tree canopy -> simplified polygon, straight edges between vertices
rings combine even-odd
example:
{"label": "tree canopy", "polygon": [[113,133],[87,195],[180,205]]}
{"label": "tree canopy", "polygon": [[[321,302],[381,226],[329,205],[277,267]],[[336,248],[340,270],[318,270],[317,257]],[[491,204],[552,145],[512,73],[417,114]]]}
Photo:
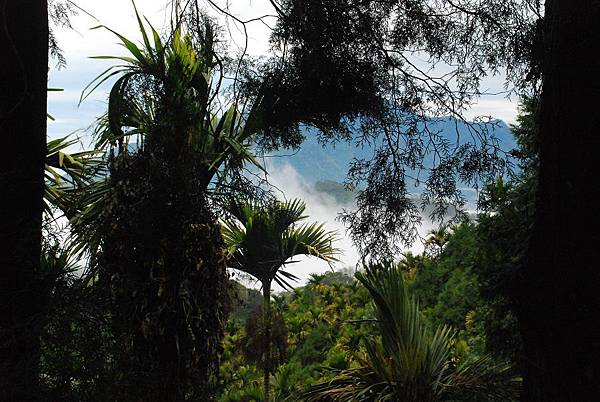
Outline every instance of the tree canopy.
{"label": "tree canopy", "polygon": [[[543,14],[540,2],[527,0],[475,2],[465,0],[415,1],[376,1],[336,0],[316,2],[290,0],[275,3],[279,19],[270,39],[277,54],[248,77],[245,86],[249,94],[266,88],[265,126],[284,132],[294,132],[299,122],[319,128],[325,141],[347,140],[376,147],[372,158],[357,159],[349,166],[347,185],[359,188],[356,210],[347,212],[342,216],[350,228],[351,235],[363,255],[375,258],[389,256],[416,239],[415,225],[421,221],[420,204],[433,204],[435,217],[441,217],[449,204],[462,208],[466,201],[459,184],[476,187],[510,170],[510,161],[505,150],[500,149],[494,134],[494,122],[484,118],[468,124],[468,132],[448,139],[432,128],[436,121],[448,116],[464,119],[464,112],[484,92],[479,86],[485,78],[503,73],[510,91],[536,90],[539,77],[539,51]],[[422,191],[413,190],[408,186],[413,183],[425,185]],[[421,200],[415,203],[415,191]]]}

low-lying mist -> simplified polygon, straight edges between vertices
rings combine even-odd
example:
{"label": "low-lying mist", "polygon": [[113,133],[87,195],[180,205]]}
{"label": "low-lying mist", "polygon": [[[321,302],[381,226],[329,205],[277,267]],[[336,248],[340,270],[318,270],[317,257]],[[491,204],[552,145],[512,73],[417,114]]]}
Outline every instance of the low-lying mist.
{"label": "low-lying mist", "polygon": [[[359,260],[359,254],[352,242],[343,223],[336,218],[343,209],[352,210],[355,206],[354,201],[340,201],[339,198],[353,198],[351,197],[335,197],[323,191],[319,191],[319,186],[315,186],[314,181],[301,176],[288,162],[278,162],[267,165],[269,183],[275,187],[278,198],[283,199],[301,198],[306,204],[307,223],[316,221],[324,224],[327,230],[336,231],[338,239],[334,246],[340,250],[339,261],[331,265],[314,257],[298,257],[294,259],[294,263],[287,265],[286,269],[298,277],[299,281],[293,285],[301,286],[305,284],[311,273],[321,273],[331,270],[349,269],[352,273],[357,267]],[[423,222],[418,231],[421,237],[425,237],[430,230],[438,225],[431,222],[428,217],[424,217]],[[421,241],[417,240],[411,247],[406,250],[415,253],[421,253],[424,247]],[[254,283],[249,279],[245,279],[243,284],[258,288],[260,284]],[[280,287],[273,282],[274,291],[282,291]]]}

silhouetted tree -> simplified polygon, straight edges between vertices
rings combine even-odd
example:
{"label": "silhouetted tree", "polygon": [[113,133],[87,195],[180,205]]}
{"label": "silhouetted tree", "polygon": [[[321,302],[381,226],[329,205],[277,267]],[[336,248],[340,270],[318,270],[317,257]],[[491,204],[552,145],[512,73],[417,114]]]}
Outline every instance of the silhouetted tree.
{"label": "silhouetted tree", "polygon": [[[239,110],[237,103],[232,103],[226,111],[220,111],[217,96],[224,73],[223,66],[215,47],[217,42],[212,23],[205,18],[202,26],[184,27],[178,24],[165,41],[151,26],[148,30],[137,15],[143,41],[140,46],[117,34],[132,57],[124,59],[128,64],[114,67],[98,77],[89,88],[113,75],[119,75],[110,92],[107,113],[98,126],[96,147],[106,150],[110,174],[86,187],[79,212],[71,221],[80,241],[89,243],[88,248],[97,254],[96,267],[100,283],[111,291],[111,315],[117,348],[114,359],[120,371],[116,384],[119,400],[149,400],[160,401],[211,400],[218,374],[223,328],[228,308],[228,283],[221,234],[209,202],[209,188],[228,179],[232,170],[240,169],[246,161],[255,162],[248,146],[256,129],[253,110],[260,108],[260,100],[253,104],[250,111]],[[192,28],[201,34],[191,34]]]}
{"label": "silhouetted tree", "polygon": [[46,1],[38,0],[10,1],[4,0],[0,2],[0,52],[2,59],[0,66],[0,133],[7,151],[0,164],[0,187],[2,191],[2,202],[0,208],[0,243],[5,251],[0,255],[0,389],[3,400],[27,401],[39,399],[38,386],[38,373],[40,350],[39,334],[43,323],[43,311],[46,293],[40,267],[44,181],[44,163],[46,155],[46,116],[48,52],[48,14]]}
{"label": "silhouetted tree", "polygon": [[[264,114],[265,126],[276,132],[297,130],[299,122],[318,128],[324,141],[352,140],[358,146],[367,144],[374,149],[373,156],[355,159],[349,168],[348,185],[358,188],[356,210],[343,213],[353,239],[363,254],[373,257],[390,257],[417,237],[415,225],[421,221],[420,207],[432,203],[434,217],[441,218],[449,205],[461,208],[466,200],[459,187],[472,186],[493,180],[510,169],[505,150],[499,148],[494,121],[479,119],[470,123],[464,122],[464,110],[481,94],[479,83],[484,77],[503,70],[512,89],[535,88],[539,74],[537,42],[540,30],[540,5],[534,0],[489,1],[445,0],[431,2],[418,0],[398,1],[325,0],[317,2],[286,0],[273,2],[280,17],[271,39],[279,52],[256,73],[251,73],[246,88],[249,92],[267,89],[264,101],[269,105]],[[412,194],[414,185],[422,185],[421,202]],[[448,128],[456,130],[456,136],[449,135]],[[443,131],[438,124],[448,123]]]}
{"label": "silhouetted tree", "polygon": [[528,260],[523,273],[523,289],[519,315],[526,355],[530,363],[525,374],[525,393],[523,401],[561,401],[594,400],[600,398],[600,303],[598,257],[599,232],[595,230],[600,223],[597,208],[598,178],[600,171],[598,160],[600,115],[596,111],[597,98],[600,91],[600,59],[596,56],[600,50],[600,5],[594,1],[548,0],[546,6],[545,40],[543,63],[543,85],[538,123],[539,159],[538,187]]}

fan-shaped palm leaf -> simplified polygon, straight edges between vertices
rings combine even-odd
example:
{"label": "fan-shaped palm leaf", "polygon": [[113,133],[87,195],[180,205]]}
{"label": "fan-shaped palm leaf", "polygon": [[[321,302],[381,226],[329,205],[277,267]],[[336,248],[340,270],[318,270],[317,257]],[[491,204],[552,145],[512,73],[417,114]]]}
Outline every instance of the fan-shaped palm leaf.
{"label": "fan-shaped palm leaf", "polygon": [[289,260],[298,255],[308,255],[330,262],[335,262],[338,251],[332,244],[335,238],[334,233],[327,231],[322,224],[318,223],[298,225],[304,218],[305,204],[297,198],[286,202],[276,202],[266,206],[262,206],[254,201],[235,202],[228,205],[228,211],[235,218],[223,221],[222,232],[227,248],[230,267],[241,270],[255,277],[261,282],[275,280],[281,285],[286,287],[286,279],[295,279],[293,275],[280,269],[286,265],[294,262]]}

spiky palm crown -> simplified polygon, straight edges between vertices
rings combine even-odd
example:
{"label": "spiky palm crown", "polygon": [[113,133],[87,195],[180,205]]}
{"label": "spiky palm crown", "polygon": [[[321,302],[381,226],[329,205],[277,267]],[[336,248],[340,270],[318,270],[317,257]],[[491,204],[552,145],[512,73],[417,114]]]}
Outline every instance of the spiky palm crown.
{"label": "spiky palm crown", "polygon": [[274,281],[284,288],[292,287],[288,281],[298,279],[294,275],[281,269],[285,265],[292,263],[291,258],[298,255],[306,255],[313,256],[328,262],[334,262],[339,251],[333,245],[335,234],[325,229],[323,224],[315,223],[300,223],[308,217],[304,213],[306,208],[305,204],[297,198],[286,202],[275,201],[267,205],[261,205],[255,201],[232,202],[227,209],[233,218],[224,220],[222,232],[226,243],[229,266],[243,271],[262,281]]}

